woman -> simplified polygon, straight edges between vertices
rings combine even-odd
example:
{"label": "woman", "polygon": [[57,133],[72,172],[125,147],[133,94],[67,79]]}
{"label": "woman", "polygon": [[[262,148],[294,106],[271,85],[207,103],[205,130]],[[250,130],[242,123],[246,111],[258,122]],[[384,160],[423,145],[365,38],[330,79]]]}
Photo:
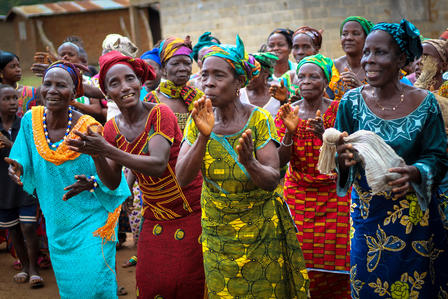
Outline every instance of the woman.
{"label": "woman", "polygon": [[296,69],[296,65],[289,60],[289,56],[291,52],[292,48],[292,38],[293,32],[289,29],[276,29],[268,35],[267,44],[267,51],[274,53],[278,56],[278,61],[274,68],[274,72],[270,79],[275,82],[279,81],[280,77],[289,71]]}
{"label": "woman", "polygon": [[18,83],[22,77],[22,72],[19,59],[15,54],[8,52],[4,51],[0,51],[0,83],[7,84],[11,86],[16,89],[19,94],[18,107],[17,116],[22,117],[24,113],[32,107],[40,104],[40,100],[38,94],[37,89],[31,86],[23,86]]}
{"label": "woman", "polygon": [[174,112],[178,120],[179,127],[183,130],[190,112],[193,108],[194,102],[203,96],[203,92],[196,88],[192,87],[186,85],[189,80],[192,70],[192,60],[190,56],[192,52],[191,42],[188,35],[185,40],[174,37],[169,37],[160,44],[159,53],[162,65],[162,76],[167,80],[159,84],[158,88],[147,96],[145,101],[156,103],[164,103]]}
{"label": "woman", "polygon": [[252,79],[247,86],[240,90],[240,102],[247,104],[251,104],[266,109],[271,115],[274,119],[280,107],[280,102],[276,99],[271,96],[269,90],[268,79],[270,75],[272,75],[274,67],[279,58],[273,53],[265,52],[267,53],[257,53],[251,54],[260,65],[261,67],[260,74]]}
{"label": "woman", "polygon": [[75,138],[77,132],[86,132],[88,128],[101,125],[92,118],[72,110],[69,104],[82,93],[82,78],[76,67],[72,64],[60,61],[50,65],[43,78],[41,94],[46,106],[35,107],[23,117],[20,130],[7,161],[10,165],[10,176],[30,194],[35,190],[40,202],[40,206],[45,216],[50,255],[61,298],[116,298],[117,287],[115,273],[112,269],[115,264],[115,241],[108,242],[92,234],[97,228],[106,224],[98,233],[103,231],[112,237],[119,206],[130,193],[123,177],[116,185],[101,174],[97,175],[94,162],[90,156],[80,154],[70,150],[66,138]]}
{"label": "woman", "polygon": [[442,226],[441,219],[433,191],[447,170],[447,142],[440,110],[432,93],[399,82],[399,73],[401,68],[422,54],[422,50],[419,31],[408,21],[402,20],[400,24],[388,23],[380,23],[374,26],[365,43],[362,60],[362,65],[367,77],[368,85],[349,91],[340,103],[336,123],[336,128],[349,134],[362,129],[376,132],[407,164],[389,171],[402,175],[397,179],[391,180],[388,184],[393,190],[373,195],[367,183],[362,165],[355,160],[351,144],[340,144],[337,149],[339,169],[338,184],[338,195],[344,195],[353,183],[351,214],[354,232],[351,239],[351,275],[352,297],[357,298],[367,298],[381,296],[396,298],[435,298],[446,295],[448,277],[446,267],[448,263],[447,238]]}
{"label": "woman", "polygon": [[170,108],[163,104],[147,103],[138,100],[142,83],[155,77],[152,68],[142,60],[125,56],[114,50],[100,58],[100,76],[99,81],[102,91],[116,103],[122,113],[107,122],[102,136],[94,133],[80,134],[81,140],[70,140],[73,149],[86,153],[97,159],[98,172],[105,174],[118,181],[122,166],[129,168],[137,177],[142,194],[144,223],[139,237],[137,253],[138,259],[136,272],[137,286],[137,295],[142,298],[202,298],[204,291],[204,273],[202,263],[202,254],[198,239],[201,233],[200,218],[200,198],[202,179],[197,175],[188,186],[181,187],[175,176],[175,166],[182,136],[175,117]]}
{"label": "woman", "polygon": [[149,80],[143,83],[143,86],[141,91],[140,98],[143,101],[147,94],[157,88],[161,81],[161,67],[162,67],[159,54],[159,50],[158,47],[155,48],[142,54],[140,58],[142,59],[152,67],[155,72],[156,76],[153,80]]}
{"label": "woman", "polygon": [[245,86],[259,71],[260,65],[245,52],[243,44],[238,35],[236,46],[213,46],[207,49],[203,59],[202,82],[207,99],[203,98],[197,102],[187,125],[176,169],[176,174],[181,185],[187,185],[201,170],[204,177],[201,202],[202,214],[202,243],[206,281],[209,297],[220,297],[306,298],[308,290],[308,279],[300,246],[295,235],[296,231],[286,205],[280,196],[273,192],[279,181],[279,163],[276,148],[278,139],[272,119],[266,111],[255,106],[241,103],[238,96],[239,89]]}
{"label": "woman", "polygon": [[373,25],[370,21],[362,17],[356,16],[352,16],[345,19],[342,23],[340,27],[341,46],[346,55],[334,60],[334,64],[336,69],[333,75],[335,78],[330,83],[329,87],[333,91],[335,100],[340,100],[344,94],[344,93],[353,88],[358,87],[366,83],[366,78],[365,73],[361,66],[361,60],[363,53],[364,42]]}
{"label": "woman", "polygon": [[[299,62],[297,74],[301,100],[291,105],[287,104],[282,107],[276,120],[279,135],[282,139],[282,145],[279,150],[280,166],[290,162],[285,178],[284,195],[290,208],[299,232],[297,236],[301,245],[310,279],[310,292],[312,298],[350,298],[350,272],[349,214],[350,200],[349,196],[338,197],[336,193],[336,174],[328,175],[320,174],[317,168],[320,148],[322,144],[322,132],[315,127],[333,128],[336,117],[339,102],[324,98],[324,90],[331,78],[333,64],[332,60],[318,54],[303,59]],[[324,112],[320,118],[320,110]],[[319,116],[314,119],[315,114]]]}

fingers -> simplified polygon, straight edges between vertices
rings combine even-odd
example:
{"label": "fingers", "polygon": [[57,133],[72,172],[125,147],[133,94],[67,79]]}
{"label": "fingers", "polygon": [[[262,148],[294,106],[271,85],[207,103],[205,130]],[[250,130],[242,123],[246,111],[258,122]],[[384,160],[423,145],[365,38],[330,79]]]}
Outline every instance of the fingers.
{"label": "fingers", "polygon": [[316,112],[316,118],[321,118],[321,111],[318,109]]}
{"label": "fingers", "polygon": [[62,200],[65,201],[66,201],[71,198],[77,194],[79,193],[73,190],[75,189],[71,189],[66,193],[64,194]]}
{"label": "fingers", "polygon": [[73,130],[73,133],[81,138],[81,140],[84,140],[88,137],[86,135],[76,130]]}
{"label": "fingers", "polygon": [[206,108],[208,113],[213,113],[213,108],[211,100],[208,97],[205,101]]}
{"label": "fingers", "polygon": [[286,87],[284,85],[284,80],[281,80],[280,83],[280,87],[282,88]]}

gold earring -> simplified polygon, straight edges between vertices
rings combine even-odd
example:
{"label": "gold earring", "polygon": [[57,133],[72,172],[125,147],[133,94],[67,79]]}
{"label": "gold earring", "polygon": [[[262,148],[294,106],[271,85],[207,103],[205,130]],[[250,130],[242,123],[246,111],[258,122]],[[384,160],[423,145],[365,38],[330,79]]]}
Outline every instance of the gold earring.
{"label": "gold earring", "polygon": [[241,96],[240,95],[240,89],[237,89],[236,94],[237,97]]}

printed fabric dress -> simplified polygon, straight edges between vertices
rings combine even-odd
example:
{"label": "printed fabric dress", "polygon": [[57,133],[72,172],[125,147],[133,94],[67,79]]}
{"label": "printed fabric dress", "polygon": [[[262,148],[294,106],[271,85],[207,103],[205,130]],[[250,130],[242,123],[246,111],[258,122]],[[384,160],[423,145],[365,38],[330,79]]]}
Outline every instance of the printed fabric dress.
{"label": "printed fabric dress", "polygon": [[23,87],[18,100],[18,107],[17,116],[21,117],[29,110],[33,107],[37,105],[37,90],[35,87],[31,86],[23,86]]}
{"label": "printed fabric dress", "polygon": [[[350,240],[349,236],[350,226],[350,196],[338,197],[336,193],[336,174],[330,175],[323,175],[317,169],[317,165],[322,141],[311,132],[306,131],[308,121],[300,119],[297,130],[293,137],[293,148],[288,170],[285,177],[284,196],[290,208],[299,232],[297,236],[302,249],[310,279],[310,291],[312,298],[350,298]],[[333,101],[322,116],[325,129],[334,127],[339,101]],[[283,139],[286,128],[281,118],[277,117],[275,121],[279,136]]]}
{"label": "printed fabric dress", "polygon": [[147,147],[150,139],[157,135],[164,137],[171,145],[169,161],[165,172],[159,177],[152,177],[133,171],[137,178],[141,192],[143,203],[143,223],[138,242],[137,256],[138,260],[136,272],[137,288],[137,297],[142,298],[202,298],[204,291],[204,275],[202,251],[199,240],[201,232],[200,213],[200,199],[202,180],[199,174],[192,183],[185,187],[181,188],[175,175],[175,167],[182,138],[182,134],[177,124],[176,117],[168,106],[164,104],[158,104],[151,109],[147,119],[145,130],[133,141],[128,141],[121,133],[114,118],[106,123],[103,135],[106,140],[114,146],[130,154],[150,156],[151,149]]}
{"label": "printed fabric dress", "polygon": [[[45,138],[43,124],[43,106],[39,106],[26,113],[22,119],[21,127],[9,157],[23,165],[23,174],[21,178],[24,190],[31,195],[35,189],[45,218],[48,244],[52,264],[61,298],[117,298],[117,286],[115,268],[116,241],[107,242],[92,234],[106,223],[109,213],[114,212],[130,194],[124,175],[118,188],[112,191],[105,186],[98,177],[94,162],[90,156],[73,152],[68,149],[68,145],[63,141],[54,151],[50,148]],[[65,201],[62,200],[65,187],[75,183],[74,175],[95,176],[99,186],[92,192],[85,191]],[[68,137],[76,138],[73,131],[87,132],[87,126],[91,124],[98,124],[91,116],[83,115],[74,126]]]}
{"label": "printed fabric dress", "polygon": [[416,166],[421,174],[421,184],[412,183],[413,191],[398,199],[390,191],[373,195],[367,183],[363,169],[358,165],[349,169],[349,178],[344,187],[342,182],[338,182],[338,195],[344,195],[353,182],[351,213],[354,231],[351,237],[351,276],[352,298],[446,298],[448,287],[448,243],[447,233],[443,227],[437,192],[433,188],[433,182],[441,179],[446,172],[447,164],[446,148],[447,142],[440,109],[432,93],[428,94],[421,104],[407,116],[390,120],[379,118],[369,109],[362,96],[360,87],[347,92],[340,104],[335,127],[340,131],[346,131],[351,134],[359,130],[367,130],[375,132],[405,160],[406,164]]}
{"label": "printed fabric dress", "polygon": [[[309,283],[302,252],[296,236],[296,229],[286,204],[278,193],[261,190],[252,182],[246,169],[239,163],[236,148],[242,133],[247,129],[252,129],[255,150],[261,149],[271,140],[278,144],[278,138],[273,120],[267,111],[255,106],[243,130],[231,135],[218,135],[212,132],[206,146],[206,151],[201,168],[204,180],[201,199],[202,217],[202,244],[206,282],[209,298],[307,298]],[[193,145],[199,134],[194,122],[190,116],[185,131],[184,142]]]}

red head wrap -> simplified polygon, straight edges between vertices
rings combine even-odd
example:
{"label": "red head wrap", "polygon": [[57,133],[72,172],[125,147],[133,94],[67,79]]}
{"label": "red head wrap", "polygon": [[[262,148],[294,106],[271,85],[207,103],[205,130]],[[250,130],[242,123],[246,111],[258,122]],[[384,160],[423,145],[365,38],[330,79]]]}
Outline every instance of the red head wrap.
{"label": "red head wrap", "polygon": [[129,66],[135,73],[137,77],[143,83],[148,80],[154,80],[156,76],[154,71],[152,67],[143,60],[139,58],[132,58],[124,55],[117,51],[112,51],[102,55],[99,59],[100,68],[99,77],[99,84],[101,89],[104,94],[106,94],[105,85],[105,79],[107,72],[110,68],[116,64],[123,64]]}
{"label": "red head wrap", "polygon": [[300,27],[295,31],[293,35],[293,40],[295,36],[299,34],[304,34],[308,36],[312,39],[314,45],[317,50],[320,50],[322,43],[322,30],[317,30],[311,27],[307,26],[304,26]]}

